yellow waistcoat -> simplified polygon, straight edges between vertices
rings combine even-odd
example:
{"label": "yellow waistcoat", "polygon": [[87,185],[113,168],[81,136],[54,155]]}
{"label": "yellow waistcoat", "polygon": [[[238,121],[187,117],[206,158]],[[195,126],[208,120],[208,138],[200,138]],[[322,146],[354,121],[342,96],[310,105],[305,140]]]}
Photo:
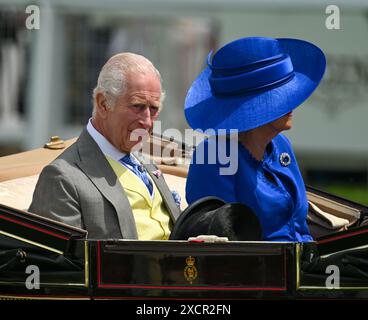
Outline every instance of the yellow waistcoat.
{"label": "yellow waistcoat", "polygon": [[107,156],[106,157],[108,161],[118,178],[125,191],[131,206],[136,225],[139,240],[165,240],[169,238],[170,232],[170,217],[160,193],[155,184],[151,179],[153,187],[153,196],[151,197],[147,188],[143,181],[130,170],[128,169],[120,163]]}

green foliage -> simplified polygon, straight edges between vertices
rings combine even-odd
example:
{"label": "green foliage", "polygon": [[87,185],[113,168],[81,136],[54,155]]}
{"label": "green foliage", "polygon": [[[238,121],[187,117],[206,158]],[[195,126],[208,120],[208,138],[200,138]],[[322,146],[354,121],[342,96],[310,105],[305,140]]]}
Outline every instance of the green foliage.
{"label": "green foliage", "polygon": [[368,205],[368,186],[364,185],[354,185],[336,184],[332,184],[330,185],[325,185],[320,187],[316,186],[316,188],[323,190],[332,194],[337,195],[350,200],[364,205]]}

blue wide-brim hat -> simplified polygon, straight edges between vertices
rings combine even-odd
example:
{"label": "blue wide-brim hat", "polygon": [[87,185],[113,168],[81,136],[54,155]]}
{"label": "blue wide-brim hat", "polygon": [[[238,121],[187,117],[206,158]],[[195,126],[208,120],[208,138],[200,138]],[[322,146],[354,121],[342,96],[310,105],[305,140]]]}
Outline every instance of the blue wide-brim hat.
{"label": "blue wide-brim hat", "polygon": [[240,39],[232,42],[219,49],[211,60],[211,52],[207,59],[208,66],[197,78],[190,87],[186,97],[184,110],[187,121],[191,128],[205,131],[209,129],[220,130],[236,129],[241,132],[252,129],[273,121],[288,113],[304,102],[312,93],[316,89],[322,78],[326,67],[326,59],[324,53],[316,46],[306,41],[295,39],[278,39],[259,37],[249,37]]}

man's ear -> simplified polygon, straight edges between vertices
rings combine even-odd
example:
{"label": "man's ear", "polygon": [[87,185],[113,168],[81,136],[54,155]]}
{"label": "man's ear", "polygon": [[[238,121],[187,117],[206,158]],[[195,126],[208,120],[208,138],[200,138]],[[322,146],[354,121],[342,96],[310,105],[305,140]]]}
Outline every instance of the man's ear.
{"label": "man's ear", "polygon": [[99,92],[96,95],[95,100],[96,98],[96,106],[97,110],[96,110],[100,117],[104,119],[106,118],[109,107],[108,108],[107,100],[104,94],[105,93]]}

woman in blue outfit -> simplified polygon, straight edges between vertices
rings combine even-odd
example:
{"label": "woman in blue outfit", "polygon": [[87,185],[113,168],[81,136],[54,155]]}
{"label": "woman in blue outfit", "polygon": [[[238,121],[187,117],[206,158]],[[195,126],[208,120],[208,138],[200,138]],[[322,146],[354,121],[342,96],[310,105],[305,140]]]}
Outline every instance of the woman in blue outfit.
{"label": "woman in blue outfit", "polygon": [[[226,45],[217,51],[211,60],[211,52],[207,60],[208,66],[193,83],[188,92],[185,103],[185,116],[190,126],[211,135],[198,146],[194,152],[187,179],[186,194],[188,204],[206,196],[217,196],[228,202],[240,202],[251,208],[257,216],[262,226],[264,240],[273,241],[288,241],[307,242],[312,240],[306,221],[308,206],[305,188],[290,142],[281,132],[292,127],[292,111],[307,99],[317,87],[324,74],[326,62],[323,52],[316,46],[308,42],[295,39],[277,39],[257,37],[250,37],[237,40]],[[230,161],[236,164],[237,170],[231,174],[221,173],[220,169],[229,166],[221,161],[221,152],[229,156],[230,149]],[[231,142],[237,146],[237,152],[231,152]],[[236,129],[238,135],[228,135],[231,129]],[[221,139],[226,143],[219,143]]]}

